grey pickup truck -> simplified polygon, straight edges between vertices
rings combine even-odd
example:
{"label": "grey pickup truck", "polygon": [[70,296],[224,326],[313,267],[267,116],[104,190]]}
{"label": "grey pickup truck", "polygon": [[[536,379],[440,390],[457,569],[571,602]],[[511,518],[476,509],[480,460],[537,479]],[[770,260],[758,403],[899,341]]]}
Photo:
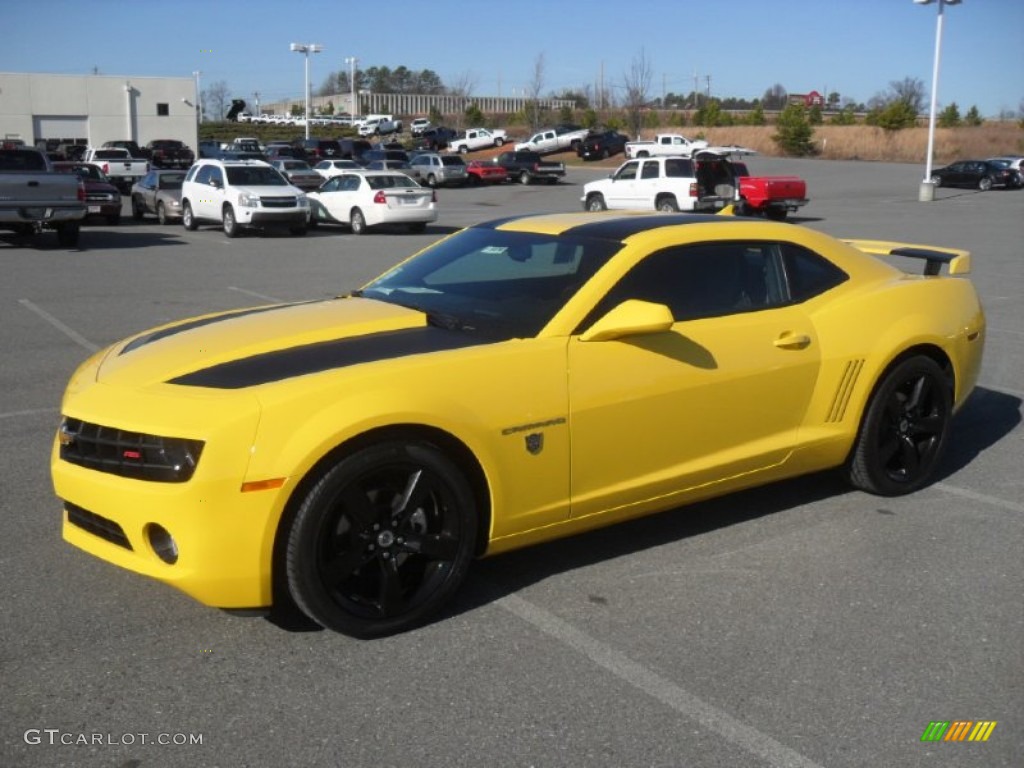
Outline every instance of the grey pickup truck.
{"label": "grey pickup truck", "polygon": [[59,245],[72,248],[78,244],[80,225],[87,212],[83,180],[76,174],[54,173],[46,155],[38,149],[0,141],[0,230],[9,230],[25,237],[46,229],[56,230]]}

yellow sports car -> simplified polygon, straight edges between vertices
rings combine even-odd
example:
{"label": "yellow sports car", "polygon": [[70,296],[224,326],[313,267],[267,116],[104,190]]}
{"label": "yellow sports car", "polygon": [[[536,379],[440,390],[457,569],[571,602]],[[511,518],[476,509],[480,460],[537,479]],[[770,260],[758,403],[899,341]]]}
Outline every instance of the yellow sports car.
{"label": "yellow sports car", "polygon": [[[873,241],[842,241],[799,226],[723,216],[635,213],[529,215],[479,224],[440,240],[355,292],[335,299],[237,309],[166,325],[115,344],[85,361],[68,384],[52,455],[53,487],[64,505],[64,539],[104,560],[170,584],[208,605],[231,609],[269,608],[292,602],[319,625],[361,638],[410,629],[439,610],[463,582],[474,559],[803,473],[841,467],[855,487],[884,496],[911,492],[930,481],[948,439],[951,417],[976,385],[986,327],[965,251]],[[923,265],[911,275],[877,255]]]}

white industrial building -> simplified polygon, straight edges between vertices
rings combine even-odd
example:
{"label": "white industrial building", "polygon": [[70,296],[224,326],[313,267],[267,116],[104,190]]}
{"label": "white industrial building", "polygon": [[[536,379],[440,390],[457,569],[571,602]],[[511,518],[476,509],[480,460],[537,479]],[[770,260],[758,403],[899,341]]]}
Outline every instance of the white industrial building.
{"label": "white industrial building", "polygon": [[0,72],[0,139],[18,138],[30,145],[45,139],[99,146],[109,140],[135,140],[141,147],[154,139],[179,139],[197,150],[198,140],[195,79],[188,77],[148,77],[101,75],[67,75]]}

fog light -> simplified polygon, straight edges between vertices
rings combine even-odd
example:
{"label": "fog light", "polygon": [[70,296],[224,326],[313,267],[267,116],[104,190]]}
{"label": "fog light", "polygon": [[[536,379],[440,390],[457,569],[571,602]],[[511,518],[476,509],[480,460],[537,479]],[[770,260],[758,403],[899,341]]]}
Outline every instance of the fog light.
{"label": "fog light", "polygon": [[158,524],[148,524],[145,529],[146,536],[152,549],[161,560],[168,564],[175,564],[178,558],[178,550],[177,545],[173,538],[168,531]]}

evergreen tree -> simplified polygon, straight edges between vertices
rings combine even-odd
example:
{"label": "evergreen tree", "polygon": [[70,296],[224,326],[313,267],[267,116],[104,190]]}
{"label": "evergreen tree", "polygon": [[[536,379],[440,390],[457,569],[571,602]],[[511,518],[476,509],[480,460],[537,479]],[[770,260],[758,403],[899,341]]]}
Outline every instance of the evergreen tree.
{"label": "evergreen tree", "polygon": [[810,123],[804,106],[791,104],[785,107],[780,113],[776,128],[776,132],[772,138],[785,154],[793,156],[804,156],[814,154],[813,133],[813,128]]}

